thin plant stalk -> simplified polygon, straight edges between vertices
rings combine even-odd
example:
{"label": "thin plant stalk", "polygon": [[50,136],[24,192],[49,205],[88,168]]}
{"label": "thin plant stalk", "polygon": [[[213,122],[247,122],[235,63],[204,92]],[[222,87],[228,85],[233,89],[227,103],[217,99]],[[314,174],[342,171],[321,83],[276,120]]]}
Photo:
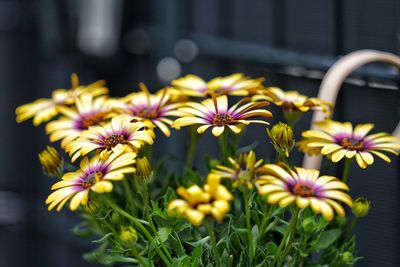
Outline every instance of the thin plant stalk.
{"label": "thin plant stalk", "polygon": [[342,178],[342,182],[346,183],[350,172],[351,167],[353,160],[348,158],[346,158],[344,166]]}
{"label": "thin plant stalk", "polygon": [[143,216],[147,221],[149,213],[150,209],[149,200],[149,194],[148,185],[147,181],[142,181],[143,195],[143,205],[144,203],[143,210]]}
{"label": "thin plant stalk", "polygon": [[186,168],[191,169],[193,165],[194,157],[196,152],[197,146],[197,142],[200,136],[199,135],[197,132],[196,127],[192,127],[194,126],[190,127],[190,131],[189,144],[187,152],[186,160],[185,164]]}
{"label": "thin plant stalk", "polygon": [[246,225],[248,238],[249,252],[249,266],[253,266],[254,252],[254,247],[251,229],[250,216],[249,197],[249,190],[247,185],[244,185],[243,188],[243,195],[245,211],[246,221]]}
{"label": "thin plant stalk", "polygon": [[122,182],[125,192],[127,200],[127,205],[130,211],[134,214],[134,201],[131,188],[129,183],[128,179],[123,179],[123,182]]}
{"label": "thin plant stalk", "polygon": [[220,140],[221,151],[222,157],[222,162],[223,164],[227,164],[228,163],[229,151],[228,134],[228,132],[224,132],[221,136],[219,140]]}
{"label": "thin plant stalk", "polygon": [[286,248],[284,253],[286,253],[286,250],[290,250],[291,244],[293,240],[296,229],[297,222],[298,216],[300,209],[296,207],[295,207],[287,229],[275,253],[273,262],[271,266],[282,266],[282,260],[284,260],[285,254],[281,261],[281,252],[284,247],[285,244],[287,244]]}
{"label": "thin plant stalk", "polygon": [[211,246],[214,254],[216,265],[217,267],[221,267],[221,263],[219,254],[217,248],[217,244],[216,239],[212,225],[212,221],[210,220],[211,221],[206,221],[205,225],[207,229],[211,242]]}

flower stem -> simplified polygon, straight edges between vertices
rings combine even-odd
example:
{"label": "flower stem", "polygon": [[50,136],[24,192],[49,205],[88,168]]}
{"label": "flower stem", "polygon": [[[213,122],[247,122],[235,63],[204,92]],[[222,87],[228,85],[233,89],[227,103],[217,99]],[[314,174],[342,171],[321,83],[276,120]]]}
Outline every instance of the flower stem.
{"label": "flower stem", "polygon": [[137,251],[136,247],[132,247],[131,250],[132,253],[135,258],[139,261],[140,265],[145,267],[149,267],[149,264],[145,261],[144,260],[139,254]]}
{"label": "flower stem", "polygon": [[134,201],[133,199],[131,187],[130,188],[129,182],[127,178],[125,178],[124,180],[123,178],[123,183],[122,183],[124,188],[127,200],[127,204],[128,208],[133,214],[135,213],[134,210]]}
{"label": "flower stem", "polygon": [[192,127],[194,126],[190,127],[190,139],[188,148],[187,153],[186,160],[185,164],[186,168],[191,169],[193,165],[194,156],[196,151],[197,146],[197,142],[199,138],[199,134],[197,132],[196,127]]}
{"label": "flower stem", "polygon": [[144,234],[150,243],[154,245],[154,248],[156,252],[167,266],[171,266],[171,262],[168,259],[160,249],[152,236],[148,230],[134,217],[130,215],[130,214],[123,210],[117,205],[110,200],[106,198],[103,198],[103,201],[111,208],[115,211],[129,220]]}
{"label": "flower stem", "polygon": [[[271,266],[275,266],[276,263],[278,264],[276,266],[282,266],[282,262],[286,256],[285,254],[287,254],[290,250],[291,244],[293,240],[296,229],[297,222],[298,216],[300,209],[296,207],[295,208],[290,221],[287,229],[283,237],[275,254],[273,262]],[[285,244],[287,244],[282,259],[281,256],[281,252],[284,247]],[[278,263],[277,262],[278,259]]]}
{"label": "flower stem", "polygon": [[222,162],[223,164],[227,164],[228,162],[229,153],[228,140],[228,132],[224,132],[221,136],[220,141],[222,156]]}
{"label": "flower stem", "polygon": [[243,187],[243,195],[245,211],[246,221],[247,233],[248,237],[249,253],[249,266],[253,266],[254,252],[254,247],[251,229],[250,216],[249,196],[248,191],[248,187],[249,186],[245,185]]}
{"label": "flower stem", "polygon": [[150,208],[149,201],[148,184],[146,181],[142,181],[143,193],[143,216],[147,221],[148,217]]}
{"label": "flower stem", "polygon": [[344,166],[342,178],[342,182],[346,183],[348,178],[348,174],[349,175],[352,163],[353,162],[352,159],[346,158]]}
{"label": "flower stem", "polygon": [[349,240],[351,237],[353,231],[358,221],[358,218],[356,217],[355,216],[351,223],[349,227],[346,232],[345,236],[345,240]]}
{"label": "flower stem", "polygon": [[221,265],[219,254],[217,248],[216,240],[214,232],[212,225],[212,221],[210,220],[205,222],[205,225],[208,231],[209,236],[211,241],[211,245],[214,255],[217,267],[220,267]]}

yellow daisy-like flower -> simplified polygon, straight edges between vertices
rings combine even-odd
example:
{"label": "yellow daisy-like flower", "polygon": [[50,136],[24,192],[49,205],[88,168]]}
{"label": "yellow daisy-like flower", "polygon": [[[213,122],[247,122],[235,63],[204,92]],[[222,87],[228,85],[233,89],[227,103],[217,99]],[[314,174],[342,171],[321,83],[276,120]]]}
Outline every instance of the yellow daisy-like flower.
{"label": "yellow daisy-like flower", "polygon": [[348,186],[337,178],[332,176],[319,176],[319,170],[299,168],[297,167],[293,170],[285,169],[278,165],[274,164],[266,164],[263,168],[264,173],[257,182],[258,186],[259,194],[263,195],[267,195],[267,203],[274,204],[278,203],[280,207],[285,207],[294,202],[300,209],[310,206],[313,211],[317,214],[321,213],[324,218],[329,221],[333,219],[335,211],[341,217],[345,216],[345,211],[339,201],[344,203],[351,207],[352,205],[352,198],[345,192],[349,190]]}
{"label": "yellow daisy-like flower", "polygon": [[379,133],[368,135],[369,132],[373,129],[374,125],[369,123],[367,124],[360,124],[353,128],[352,124],[348,122],[343,123],[330,120],[319,122],[314,124],[322,130],[309,130],[302,133],[307,148],[303,148],[305,152],[309,152],[309,149],[321,149],[321,154],[326,156],[334,162],[337,162],[344,158],[355,158],[358,164],[361,168],[365,168],[369,165],[373,164],[374,160],[373,155],[380,157],[386,162],[390,162],[390,158],[382,152],[389,152],[398,155],[398,151],[400,148],[400,140],[397,138],[387,133]]}
{"label": "yellow daisy-like flower", "polygon": [[76,74],[71,74],[72,85],[72,89],[58,89],[54,90],[51,99],[43,98],[38,99],[31,103],[26,104],[19,106],[16,110],[16,119],[18,123],[22,122],[33,117],[33,124],[37,126],[44,122],[47,122],[55,116],[59,114],[59,108],[62,106],[69,105],[73,104],[78,96],[85,93],[95,96],[103,95],[108,93],[108,89],[104,87],[105,81],[98,81],[87,86],[80,86],[78,78]]}
{"label": "yellow daisy-like flower", "polygon": [[236,73],[229,76],[223,77],[217,77],[207,82],[197,76],[190,74],[178,79],[171,82],[172,86],[177,89],[181,90],[182,93],[189,96],[199,97],[203,97],[214,94],[220,95],[224,95],[247,96],[251,93],[263,88],[262,82],[264,81],[264,78],[250,79],[241,73]]}
{"label": "yellow daisy-like flower", "polygon": [[259,170],[262,165],[263,161],[262,159],[257,161],[254,151],[249,151],[251,152],[241,154],[236,160],[230,157],[228,159],[231,165],[230,167],[225,166],[221,165],[216,166],[211,172],[211,174],[223,179],[229,179],[233,181],[233,187],[236,187],[242,184],[246,184],[249,188],[253,188],[253,183],[257,178],[260,174]]}
{"label": "yellow daisy-like flower", "polygon": [[60,107],[59,112],[64,115],[64,116],[55,121],[49,122],[46,126],[46,133],[50,135],[50,141],[54,142],[62,139],[61,146],[63,148],[69,143],[79,137],[81,132],[92,126],[104,124],[111,113],[113,109],[113,106],[107,97],[98,97],[96,98],[88,94],[84,94],[78,97],[75,104],[76,108],[68,107]]}
{"label": "yellow daisy-like flower", "polygon": [[172,120],[167,117],[172,116],[177,116],[176,109],[182,104],[178,103],[170,103],[170,98],[169,91],[165,89],[159,91],[155,94],[150,94],[148,90],[142,82],[140,85],[142,92],[133,93],[125,97],[126,104],[121,107],[135,118],[145,120],[144,122],[150,122],[158,127],[166,136],[170,136],[170,131],[168,127],[172,124]]}
{"label": "yellow daisy-like flower", "polygon": [[279,88],[275,87],[270,87],[263,90],[259,91],[260,94],[255,95],[252,99],[253,101],[264,100],[271,101],[276,105],[281,107],[285,112],[297,112],[304,113],[310,111],[320,111],[325,113],[327,118],[329,117],[333,107],[331,104],[318,98],[308,98],[307,96],[299,94],[297,91],[284,91]]}
{"label": "yellow daisy-like flower", "polygon": [[124,146],[128,151],[137,152],[142,145],[146,143],[149,144],[153,144],[153,137],[154,135],[151,130],[147,130],[145,124],[141,122],[130,122],[131,118],[128,116],[121,115],[116,117],[112,118],[111,122],[103,126],[93,126],[81,133],[79,138],[71,142],[66,146],[66,150],[72,158],[71,161],[74,162],[78,157],[83,156],[96,149],[100,152],[101,157],[105,159],[114,151],[117,146]]}
{"label": "yellow daisy-like flower", "polygon": [[91,191],[98,193],[112,192],[113,186],[112,181],[118,181],[124,179],[124,175],[130,173],[135,173],[135,168],[131,166],[135,163],[136,153],[125,153],[123,148],[121,147],[104,162],[98,155],[89,160],[86,156],[81,162],[79,171],[67,173],[61,178],[63,179],[52,186],[52,190],[57,190],[48,196],[45,203],[49,205],[48,209],[51,210],[57,207],[57,211],[60,211],[67,201],[71,199],[70,205],[69,206],[71,210],[76,210],[81,204],[86,206],[88,203],[90,189]]}
{"label": "yellow daisy-like flower", "polygon": [[218,222],[222,222],[223,218],[230,211],[230,202],[233,198],[233,195],[224,186],[220,184],[220,178],[216,176],[209,176],[207,180],[207,184],[202,188],[197,185],[194,185],[188,188],[179,187],[176,192],[184,199],[176,199],[169,203],[168,211],[171,215],[177,213],[191,222],[194,226],[200,226],[206,216],[213,216]]}
{"label": "yellow daisy-like flower", "polygon": [[244,104],[243,103],[250,100],[246,97],[228,109],[228,99],[226,95],[218,96],[213,95],[212,99],[206,99],[200,103],[194,102],[186,102],[186,107],[178,108],[181,118],[175,120],[172,126],[179,129],[179,127],[197,124],[203,124],[197,128],[197,132],[200,134],[210,127],[213,127],[212,132],[214,136],[218,136],[222,134],[226,127],[237,134],[241,132],[241,128],[237,125],[247,125],[251,123],[269,124],[267,122],[260,120],[248,120],[248,118],[255,117],[273,117],[270,111],[263,109],[256,109],[268,105],[268,102],[251,102]]}

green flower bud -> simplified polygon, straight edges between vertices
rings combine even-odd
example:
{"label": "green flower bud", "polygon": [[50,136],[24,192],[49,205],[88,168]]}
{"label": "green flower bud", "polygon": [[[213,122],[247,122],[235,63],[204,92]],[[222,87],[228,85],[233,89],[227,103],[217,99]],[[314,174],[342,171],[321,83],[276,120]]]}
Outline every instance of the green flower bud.
{"label": "green flower bud", "polygon": [[123,226],[121,229],[119,236],[119,238],[121,242],[122,245],[126,247],[129,247],[135,244],[138,238],[137,232],[136,231],[133,227],[129,226],[125,227]]}
{"label": "green flower bud", "polygon": [[111,223],[115,225],[121,224],[120,223],[121,221],[121,217],[118,212],[113,211],[111,214],[110,219]]}
{"label": "green flower bud", "polygon": [[152,174],[152,169],[150,163],[147,158],[145,155],[144,157],[136,159],[136,172],[137,176],[145,180],[149,179]]}
{"label": "green flower bud", "polygon": [[292,128],[286,124],[281,122],[278,122],[280,123],[274,125],[271,130],[267,129],[267,133],[274,147],[277,152],[283,154],[287,157],[289,157],[290,152],[294,146],[295,142],[294,141],[294,137]]}
{"label": "green flower bud", "polygon": [[101,203],[99,200],[94,197],[90,196],[87,203],[83,206],[85,211],[94,215],[98,213],[100,211]]}
{"label": "green flower bud", "polygon": [[364,217],[369,213],[371,203],[364,197],[359,197],[353,202],[352,213],[353,213],[355,217],[359,218]]}
{"label": "green flower bud", "polygon": [[47,176],[52,177],[57,177],[61,178],[62,174],[63,176],[64,166],[63,161],[60,155],[57,150],[53,147],[49,146],[47,146],[45,150],[44,150],[38,155],[41,166],[42,164],[43,171]]}
{"label": "green flower bud", "polygon": [[354,262],[354,258],[352,253],[347,251],[343,253],[342,256],[342,261],[346,264],[353,264]]}

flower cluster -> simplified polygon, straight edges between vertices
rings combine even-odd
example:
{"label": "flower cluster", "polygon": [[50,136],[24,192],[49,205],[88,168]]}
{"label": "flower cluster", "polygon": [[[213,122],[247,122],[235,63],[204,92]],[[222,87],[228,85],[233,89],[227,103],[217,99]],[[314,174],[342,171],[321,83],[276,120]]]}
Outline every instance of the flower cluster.
{"label": "flower cluster", "polygon": [[[309,98],[294,91],[284,91],[275,87],[263,87],[264,78],[252,79],[240,73],[224,77],[217,77],[207,82],[201,78],[191,74],[173,81],[170,85],[152,93],[143,83],[139,83],[139,90],[119,98],[110,97],[104,81],[99,81],[86,86],[80,84],[76,73],[71,76],[72,84],[70,89],[56,89],[50,98],[37,100],[16,108],[17,123],[32,118],[35,126],[45,123],[45,131],[51,142],[60,142],[60,150],[50,146],[38,155],[44,173],[56,179],[45,202],[50,210],[60,211],[66,204],[73,211],[80,212],[91,234],[101,236],[99,248],[84,258],[107,265],[122,263],[134,263],[143,266],[221,266],[225,263],[256,266],[342,266],[344,254],[348,265],[353,264],[358,258],[354,256],[354,239],[350,238],[352,228],[358,219],[368,215],[371,205],[365,197],[359,197],[353,202],[347,180],[351,164],[354,160],[363,169],[374,164],[374,155],[389,163],[391,159],[386,153],[398,155],[400,148],[400,140],[386,133],[369,134],[374,125],[370,123],[354,126],[349,122],[339,122],[329,119],[333,108],[331,104],[317,98]],[[153,156],[158,134],[168,137],[185,126],[190,126],[190,139],[183,173],[174,171],[166,165],[176,158],[166,157],[156,162]],[[207,174],[192,168],[197,139],[208,130],[220,143],[221,157],[206,157]],[[325,156],[328,162],[338,163],[346,158],[342,174],[332,174],[328,166],[324,171],[293,166],[292,150],[296,145],[302,153],[317,156]],[[249,124],[262,126],[265,137],[263,150],[270,140],[270,152],[274,150],[275,158],[257,158],[252,145],[240,146],[240,138]],[[326,119],[315,124],[318,129],[301,132],[302,139],[296,143],[293,127],[309,111],[325,112]],[[272,114],[267,108],[271,102],[282,110],[286,123],[278,123],[268,128]],[[345,206],[352,208],[353,220],[350,227],[340,224],[340,217],[346,217]],[[204,242],[210,242],[210,246],[204,246]],[[334,233],[333,238],[325,233]]]}

